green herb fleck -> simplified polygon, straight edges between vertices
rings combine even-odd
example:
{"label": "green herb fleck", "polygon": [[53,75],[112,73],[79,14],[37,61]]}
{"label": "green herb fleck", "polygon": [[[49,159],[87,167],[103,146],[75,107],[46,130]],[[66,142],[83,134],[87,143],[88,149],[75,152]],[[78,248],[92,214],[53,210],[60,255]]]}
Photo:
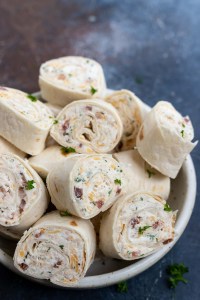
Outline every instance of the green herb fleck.
{"label": "green herb fleck", "polygon": [[140,235],[141,233],[141,236],[144,232],[145,231],[149,228],[153,226],[145,226],[143,227],[139,227],[139,231],[138,231]]}
{"label": "green herb fleck", "polygon": [[115,179],[114,182],[115,184],[120,185],[121,185],[121,180],[119,179]]}
{"label": "green herb fleck", "polygon": [[72,77],[72,74],[70,73],[67,75],[70,77]]}
{"label": "green herb fleck", "polygon": [[109,197],[111,194],[112,190],[109,190],[108,193]]}
{"label": "green herb fleck", "polygon": [[167,202],[164,206],[164,211],[171,212],[169,211],[173,211],[172,210]]}
{"label": "green herb fleck", "polygon": [[58,120],[55,119],[53,122],[53,124],[58,124]]}
{"label": "green herb fleck", "polygon": [[186,127],[184,123],[182,123],[182,127],[185,128]]}
{"label": "green herb fleck", "polygon": [[31,94],[27,94],[27,98],[31,100],[32,102],[36,102],[37,100],[37,98]]}
{"label": "green herb fleck", "polygon": [[121,293],[127,293],[128,289],[128,285],[126,281],[121,281],[123,282],[118,283],[117,287],[117,291]]}
{"label": "green herb fleck", "polygon": [[63,216],[61,217],[66,216],[71,216],[71,214],[67,211],[60,211],[60,216]]}
{"label": "green herb fleck", "polygon": [[151,178],[151,176],[155,175],[155,172],[151,171],[147,169],[146,171],[148,175],[148,178]]}
{"label": "green herb fleck", "polygon": [[140,197],[140,200],[143,201],[144,200],[143,197]]}
{"label": "green herb fleck", "polygon": [[142,84],[143,83],[143,79],[141,77],[137,76],[136,78],[135,76],[135,82],[138,84]]}
{"label": "green herb fleck", "polygon": [[186,284],[188,281],[182,275],[190,271],[189,270],[183,263],[179,264],[175,264],[168,266],[167,271],[168,274],[171,275],[168,280],[171,288],[175,288],[179,282],[182,282]]}
{"label": "green herb fleck", "polygon": [[64,246],[65,245],[59,245],[59,246],[63,251]]}
{"label": "green herb fleck", "polygon": [[98,90],[96,89],[92,86],[91,85],[91,90],[90,91],[93,96]]}
{"label": "green herb fleck", "polygon": [[61,150],[64,154],[69,153],[75,153],[76,152],[74,148],[70,147],[61,147]]}
{"label": "green herb fleck", "polygon": [[182,137],[184,137],[184,130],[181,130],[180,132]]}
{"label": "green herb fleck", "polygon": [[78,177],[77,178],[76,177],[74,181],[77,182],[84,182],[86,181],[82,178]]}
{"label": "green herb fleck", "polygon": [[148,234],[147,236],[149,237],[151,241],[153,241],[155,237],[155,235]]}
{"label": "green herb fleck", "polygon": [[35,181],[33,180],[29,180],[31,181],[27,181],[26,190],[30,190],[36,187],[34,185],[35,183]]}

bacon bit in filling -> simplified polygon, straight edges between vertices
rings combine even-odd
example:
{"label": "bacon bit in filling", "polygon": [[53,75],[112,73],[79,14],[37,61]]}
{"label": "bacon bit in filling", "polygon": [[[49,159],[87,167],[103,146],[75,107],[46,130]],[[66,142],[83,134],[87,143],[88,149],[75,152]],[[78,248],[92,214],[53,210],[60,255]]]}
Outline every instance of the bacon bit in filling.
{"label": "bacon bit in filling", "polygon": [[57,263],[55,263],[53,267],[56,268],[58,268],[61,264],[62,266],[62,261],[58,260],[60,261],[57,261]]}
{"label": "bacon bit in filling", "polygon": [[66,120],[62,125],[62,128],[65,132],[69,127],[69,120]]}
{"label": "bacon bit in filling", "polygon": [[23,186],[26,186],[27,185],[27,181],[24,174],[21,172],[20,173],[21,177]]}
{"label": "bacon bit in filling", "polygon": [[19,208],[20,215],[24,210],[24,208],[26,204],[26,201],[23,199],[22,198]]}
{"label": "bacon bit in filling", "polygon": [[28,265],[24,263],[20,263],[22,264],[19,264],[19,267],[24,271],[26,271],[28,269]]}
{"label": "bacon bit in filling", "polygon": [[100,200],[96,202],[96,204],[99,209],[103,206],[104,202],[105,201]]}
{"label": "bacon bit in filling", "polygon": [[97,119],[104,119],[104,113],[102,112],[96,112],[95,115]]}
{"label": "bacon bit in filling", "polygon": [[120,194],[121,190],[122,189],[118,187],[116,193],[116,194]]}
{"label": "bacon bit in filling", "polygon": [[186,123],[189,123],[190,121],[188,117],[185,117],[183,118]]}
{"label": "bacon bit in filling", "polygon": [[81,142],[79,145],[80,148],[83,148],[81,147],[83,146]]}
{"label": "bacon bit in filling", "polygon": [[131,223],[131,228],[134,229],[135,225],[140,223],[140,221],[141,217],[137,217],[133,219],[131,219],[130,225]]}
{"label": "bacon bit in filling", "polygon": [[162,221],[159,220],[155,222],[152,226],[153,229],[157,229],[158,227],[162,225]]}
{"label": "bacon bit in filling", "polygon": [[168,239],[163,242],[164,245],[169,243],[173,241],[172,237],[171,239]]}
{"label": "bacon bit in filling", "polygon": [[83,194],[83,189],[75,187],[74,186],[74,191],[76,198],[82,198]]}
{"label": "bacon bit in filling", "polygon": [[92,107],[90,106],[86,106],[85,109],[89,111],[92,111]]}
{"label": "bacon bit in filling", "polygon": [[43,228],[41,231],[40,229],[40,232],[35,234],[35,238],[39,238],[44,232]]}
{"label": "bacon bit in filling", "polygon": [[75,221],[71,221],[70,224],[73,226],[77,226],[77,223]]}
{"label": "bacon bit in filling", "polygon": [[140,251],[133,251],[132,253],[132,257],[135,258],[140,256]]}
{"label": "bacon bit in filling", "polygon": [[64,74],[59,74],[58,77],[58,79],[63,80],[67,79],[66,78]]}

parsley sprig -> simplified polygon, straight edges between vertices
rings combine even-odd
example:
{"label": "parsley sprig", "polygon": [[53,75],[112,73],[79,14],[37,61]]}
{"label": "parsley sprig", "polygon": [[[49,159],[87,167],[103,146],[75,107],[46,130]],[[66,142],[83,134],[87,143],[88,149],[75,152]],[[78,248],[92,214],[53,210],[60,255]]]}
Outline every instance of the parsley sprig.
{"label": "parsley sprig", "polygon": [[30,190],[36,187],[34,185],[35,183],[35,181],[33,180],[29,180],[31,181],[27,181],[26,190]]}
{"label": "parsley sprig", "polygon": [[121,185],[121,180],[119,179],[115,179],[114,182],[116,185]]}
{"label": "parsley sprig", "polygon": [[121,293],[126,293],[128,290],[128,285],[126,281],[121,281],[123,282],[118,283],[117,287],[117,291]]}
{"label": "parsley sprig", "polygon": [[74,148],[70,147],[61,147],[61,149],[62,153],[66,154],[67,153],[75,153],[76,152]]}
{"label": "parsley sprig", "polygon": [[140,235],[141,233],[141,236],[144,232],[145,231],[149,228],[153,226],[147,226],[149,225],[143,227],[139,227],[139,231],[138,231]]}
{"label": "parsley sprig", "polygon": [[95,93],[97,93],[97,91],[99,90],[95,89],[92,85],[90,91],[93,96]]}
{"label": "parsley sprig", "polygon": [[175,288],[179,282],[182,282],[186,284],[188,281],[182,276],[186,273],[189,272],[189,269],[182,263],[178,264],[175,264],[171,265],[167,268],[167,272],[170,276],[171,275],[168,280],[171,288]]}
{"label": "parsley sprig", "polygon": [[173,211],[172,210],[169,205],[168,203],[165,203],[164,207],[164,211],[171,212],[169,211]]}
{"label": "parsley sprig", "polygon": [[36,97],[31,94],[27,94],[27,98],[31,100],[32,102],[36,102],[37,101],[37,97]]}
{"label": "parsley sprig", "polygon": [[148,175],[148,178],[151,178],[154,174],[155,176],[155,172],[151,171],[148,169],[146,171]]}
{"label": "parsley sprig", "polygon": [[65,216],[71,216],[71,215],[67,210],[65,211],[60,211],[60,216],[64,217]]}

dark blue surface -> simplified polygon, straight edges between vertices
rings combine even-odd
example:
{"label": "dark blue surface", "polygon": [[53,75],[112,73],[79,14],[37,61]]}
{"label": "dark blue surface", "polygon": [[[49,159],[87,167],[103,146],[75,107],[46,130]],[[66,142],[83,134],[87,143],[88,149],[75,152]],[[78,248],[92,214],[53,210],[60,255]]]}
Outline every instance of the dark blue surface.
{"label": "dark blue surface", "polygon": [[[197,139],[200,138],[199,117],[200,111],[200,0],[182,0],[96,1],[58,1],[54,0],[44,1],[14,1],[1,1],[0,6],[0,80],[2,84],[32,92],[38,89],[37,84],[38,69],[40,64],[47,59],[71,54],[76,54],[92,57],[102,63],[105,70],[108,86],[114,88],[127,88],[134,91],[138,96],[150,105],[155,104],[159,99],[170,100],[181,113],[190,115],[194,125]],[[161,300],[176,299],[186,300],[191,299],[200,300],[200,197],[198,191],[195,209],[188,226],[183,235],[172,251],[159,262],[144,273],[128,281],[129,288],[127,294],[119,294],[114,286],[102,289],[77,291],[53,289],[41,286],[24,279],[12,273],[0,265],[0,300],[13,299],[17,300],[30,299],[104,299]],[[166,268],[170,263],[183,262],[189,267],[189,272],[186,276],[189,281],[187,285],[180,284],[176,289],[175,293],[169,289],[166,280]],[[198,146],[192,154],[198,178],[200,177],[200,154]]]}

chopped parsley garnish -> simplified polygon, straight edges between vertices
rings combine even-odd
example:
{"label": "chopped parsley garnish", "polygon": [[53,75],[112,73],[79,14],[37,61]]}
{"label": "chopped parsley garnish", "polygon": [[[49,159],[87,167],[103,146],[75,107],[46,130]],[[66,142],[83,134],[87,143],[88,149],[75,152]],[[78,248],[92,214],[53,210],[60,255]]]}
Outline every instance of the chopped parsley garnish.
{"label": "chopped parsley garnish", "polygon": [[76,182],[82,182],[80,181],[85,182],[85,179],[83,178],[78,177],[73,180]]}
{"label": "chopped parsley garnish", "polygon": [[27,94],[27,98],[31,100],[32,102],[36,102],[37,100],[37,98],[31,94]]}
{"label": "chopped parsley garnish", "polygon": [[64,153],[75,153],[76,152],[74,148],[70,147],[61,147],[61,151]]}
{"label": "chopped parsley garnish", "polygon": [[71,214],[67,211],[60,211],[60,216],[63,216],[61,217],[66,216],[71,216]]}
{"label": "chopped parsley garnish", "polygon": [[148,178],[151,178],[151,176],[155,175],[155,172],[151,171],[147,169],[146,171],[148,175]]}
{"label": "chopped parsley garnish", "polygon": [[171,212],[169,211],[173,211],[172,210],[167,202],[164,206],[164,211]]}
{"label": "chopped parsley garnish", "polygon": [[182,275],[190,271],[189,270],[183,263],[179,264],[175,264],[168,266],[167,271],[169,275],[171,275],[168,280],[171,288],[175,288],[179,282],[182,282],[186,284],[188,281]]}
{"label": "chopped parsley garnish", "polygon": [[64,246],[65,245],[59,245],[59,246],[63,251]]}
{"label": "chopped parsley garnish", "polygon": [[114,182],[115,184],[120,185],[121,185],[121,180],[119,179],[115,179]]}
{"label": "chopped parsley garnish", "polygon": [[29,180],[31,181],[27,181],[26,190],[30,190],[36,187],[34,185],[35,183],[35,181],[33,180]]}
{"label": "chopped parsley garnish", "polygon": [[185,124],[183,123],[182,122],[182,127],[185,128]]}
{"label": "chopped parsley garnish", "polygon": [[144,232],[145,231],[149,228],[153,226],[145,226],[143,227],[139,227],[139,231],[138,231],[140,235],[141,233],[141,236]]}
{"label": "chopped parsley garnish", "polygon": [[184,130],[181,130],[180,132],[182,137],[184,137]]}
{"label": "chopped parsley garnish", "polygon": [[140,200],[143,201],[144,200],[143,197],[140,197]]}
{"label": "chopped parsley garnish", "polygon": [[109,197],[110,195],[112,191],[113,190],[109,190],[108,193]]}
{"label": "chopped parsley garnish", "polygon": [[98,90],[96,89],[92,86],[91,85],[91,90],[90,91],[93,96]]}
{"label": "chopped parsley garnish", "polygon": [[138,84],[142,84],[143,83],[143,79],[141,77],[137,76],[136,78],[135,76],[135,82]]}
{"label": "chopped parsley garnish", "polygon": [[53,122],[53,124],[58,124],[58,120],[56,118]]}
{"label": "chopped parsley garnish", "polygon": [[123,282],[118,283],[117,287],[117,291],[121,293],[126,293],[128,290],[128,285],[126,281],[121,281]]}

